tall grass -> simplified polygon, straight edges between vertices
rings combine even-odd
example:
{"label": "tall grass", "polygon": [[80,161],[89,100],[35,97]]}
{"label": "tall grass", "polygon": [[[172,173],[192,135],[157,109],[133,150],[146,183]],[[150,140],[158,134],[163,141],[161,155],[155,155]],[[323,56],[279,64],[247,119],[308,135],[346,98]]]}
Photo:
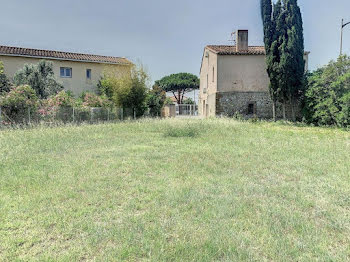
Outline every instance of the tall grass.
{"label": "tall grass", "polygon": [[305,127],[263,122],[239,122],[228,119],[194,120],[172,120],[146,120],[99,125],[70,126],[0,131],[0,261],[226,261],[350,261],[350,133],[336,129]]}

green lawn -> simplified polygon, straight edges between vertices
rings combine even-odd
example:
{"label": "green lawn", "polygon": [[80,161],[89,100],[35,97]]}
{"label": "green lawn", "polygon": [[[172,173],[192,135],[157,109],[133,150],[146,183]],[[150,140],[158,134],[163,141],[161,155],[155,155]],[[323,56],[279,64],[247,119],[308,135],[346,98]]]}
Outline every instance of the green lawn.
{"label": "green lawn", "polygon": [[0,131],[0,260],[7,261],[236,261],[350,261],[350,133],[341,130],[291,126],[271,123],[252,123],[223,119],[209,120],[148,120],[115,124]]}

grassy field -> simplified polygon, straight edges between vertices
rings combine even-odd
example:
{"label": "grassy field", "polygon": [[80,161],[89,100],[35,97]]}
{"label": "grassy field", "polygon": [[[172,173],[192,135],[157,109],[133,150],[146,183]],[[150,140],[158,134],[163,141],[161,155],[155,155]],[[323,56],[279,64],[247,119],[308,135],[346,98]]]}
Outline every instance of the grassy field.
{"label": "grassy field", "polygon": [[0,261],[232,261],[350,261],[350,133],[340,130],[290,126],[272,123],[252,123],[223,119],[210,120],[148,120],[115,124],[0,131]]}

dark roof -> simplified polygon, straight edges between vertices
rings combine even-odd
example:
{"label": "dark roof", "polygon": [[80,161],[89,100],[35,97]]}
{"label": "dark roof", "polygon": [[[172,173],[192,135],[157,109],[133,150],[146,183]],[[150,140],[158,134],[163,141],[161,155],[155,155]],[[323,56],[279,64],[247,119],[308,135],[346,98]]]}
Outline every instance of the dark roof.
{"label": "dark roof", "polygon": [[249,46],[247,51],[238,51],[236,50],[236,46],[224,45],[210,45],[206,47],[215,53],[216,53],[220,55],[265,55],[265,48],[262,46]]}
{"label": "dark roof", "polygon": [[88,54],[84,54],[58,51],[44,50],[25,48],[18,47],[2,46],[0,44],[0,55],[32,57],[63,60],[76,61],[88,62],[114,64],[129,65],[133,64],[125,58],[108,56],[104,56]]}
{"label": "dark roof", "polygon": [[[238,51],[236,50],[236,46],[228,45],[208,45],[207,48],[219,55],[265,55],[265,47],[263,46],[249,46],[247,51]],[[311,52],[305,52],[305,55],[309,54]]]}

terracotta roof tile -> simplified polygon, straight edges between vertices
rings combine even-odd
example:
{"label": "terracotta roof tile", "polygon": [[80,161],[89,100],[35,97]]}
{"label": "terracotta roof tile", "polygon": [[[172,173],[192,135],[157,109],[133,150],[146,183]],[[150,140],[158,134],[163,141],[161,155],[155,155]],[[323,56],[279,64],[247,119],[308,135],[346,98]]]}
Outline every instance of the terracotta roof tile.
{"label": "terracotta roof tile", "polygon": [[[237,53],[236,46],[228,45],[208,45],[207,48],[219,55],[265,55],[265,47],[263,46],[249,46],[247,51],[238,51]],[[311,53],[309,51],[305,51],[305,55],[307,55]]]}
{"label": "terracotta roof tile", "polygon": [[216,53],[220,55],[265,55],[265,48],[262,46],[249,46],[247,51],[238,51],[236,50],[236,46],[224,45],[208,45],[207,48]]}
{"label": "terracotta roof tile", "polygon": [[119,57],[105,56],[95,55],[89,54],[85,54],[66,52],[46,50],[33,49],[16,47],[4,46],[0,46],[0,55],[22,56],[27,57],[37,57],[51,59],[67,60],[80,61],[92,62],[97,63],[108,63],[113,64],[130,65],[132,64],[128,59]]}

